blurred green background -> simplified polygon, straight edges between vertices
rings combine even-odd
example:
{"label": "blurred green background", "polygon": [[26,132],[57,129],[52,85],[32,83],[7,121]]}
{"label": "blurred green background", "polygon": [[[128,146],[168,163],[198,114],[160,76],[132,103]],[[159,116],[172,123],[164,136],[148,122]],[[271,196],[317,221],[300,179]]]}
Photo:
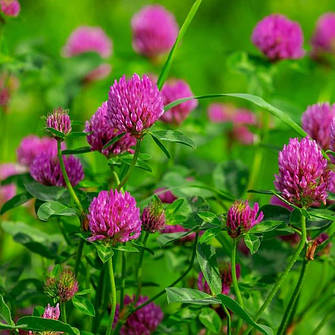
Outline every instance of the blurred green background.
{"label": "blurred green background", "polygon": [[[134,73],[159,73],[162,64],[152,64],[145,58],[135,54],[132,48],[130,22],[132,16],[143,6],[157,1],[127,0],[21,0],[22,9],[18,18],[7,21],[0,47],[1,70],[10,69],[20,82],[19,89],[13,94],[2,136],[5,140],[1,149],[3,161],[15,161],[17,147],[23,137],[32,133],[44,135],[43,116],[59,105],[69,109],[72,119],[86,121],[107,98],[110,85],[123,74],[130,75]],[[310,47],[309,42],[318,17],[327,11],[335,11],[335,3],[327,0],[233,0],[204,0],[179,49],[169,76],[185,79],[196,95],[211,93],[246,92],[260,95],[289,114],[299,123],[301,115],[308,105],[321,101],[334,102],[334,67],[318,65],[308,58]],[[181,127],[197,144],[196,151],[178,147],[177,156],[171,170],[178,169],[179,164],[188,167],[185,176],[190,175],[206,182],[211,182],[213,171],[217,163],[232,159],[239,159],[245,166],[250,167],[256,152],[263,151],[263,160],[258,171],[254,189],[273,189],[273,176],[277,171],[277,150],[294,134],[276,120],[272,120],[273,125],[262,146],[250,146],[234,145],[231,150],[227,150],[226,139],[222,134],[225,127],[210,124],[207,117],[207,105],[214,101],[201,101],[198,107]],[[300,23],[304,32],[306,57],[299,61],[284,62],[274,65],[274,70],[270,72],[268,63],[255,68],[248,54],[261,56],[250,40],[251,33],[258,20],[272,13],[281,13]],[[61,57],[61,50],[71,32],[80,25],[101,26],[113,41],[113,55],[107,60],[112,66],[110,77],[82,87],[68,82],[69,76],[80,69],[75,61]],[[143,150],[153,152],[154,177],[140,170],[132,179],[132,185],[160,181],[159,171],[167,159],[151,142],[147,141]],[[180,26],[193,2],[189,0],[163,0],[159,2],[176,15],[177,20]],[[311,334],[309,331],[321,317],[317,315],[309,318],[302,326],[300,334]],[[311,290],[320,279],[319,264],[315,264],[310,275]],[[221,100],[250,108],[262,119],[261,111],[245,102],[226,98]],[[89,159],[94,165],[97,172],[106,168],[98,154],[94,154]],[[161,273],[149,263],[145,272],[155,280],[161,279]],[[160,284],[168,284],[175,275],[172,271],[167,273]],[[335,334],[328,326],[321,334]],[[269,202],[267,197],[256,198],[263,204]],[[167,254],[166,263],[172,262],[175,256]],[[77,142],[73,147],[85,144]]]}

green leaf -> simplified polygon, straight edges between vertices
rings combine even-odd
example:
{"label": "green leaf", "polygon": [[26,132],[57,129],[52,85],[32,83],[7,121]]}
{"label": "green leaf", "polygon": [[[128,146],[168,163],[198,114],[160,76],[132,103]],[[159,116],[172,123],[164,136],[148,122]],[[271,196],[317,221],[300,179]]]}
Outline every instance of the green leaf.
{"label": "green leaf", "polygon": [[126,133],[124,133],[126,132],[122,133],[116,136],[106,143],[103,147],[103,149],[106,149],[114,144],[122,138]]}
{"label": "green leaf", "polygon": [[119,245],[119,246],[112,248],[115,250],[124,251],[122,252],[136,253],[140,252],[139,249],[133,246],[129,245]]}
{"label": "green leaf", "polygon": [[53,186],[46,186],[36,182],[32,182],[24,184],[26,190],[35,198],[44,201],[55,200],[59,200],[61,199],[68,202],[70,200],[69,195],[69,194],[66,188]]}
{"label": "green leaf", "polygon": [[76,308],[81,312],[86,315],[92,316],[93,317],[95,316],[95,312],[93,304],[87,299],[86,298],[81,296],[75,295],[72,300],[72,302],[75,308]]}
{"label": "green leaf", "polygon": [[219,333],[222,326],[222,322],[221,319],[214,309],[207,307],[203,307],[205,308],[202,308],[199,315],[199,319],[202,324],[210,331],[216,334],[218,334]]}
{"label": "green leaf", "polygon": [[102,243],[95,243],[95,248],[96,246],[97,252],[99,257],[102,262],[102,263],[106,263],[113,255],[114,253],[113,248]]}
{"label": "green leaf", "polygon": [[222,284],[221,279],[217,265],[216,258],[216,253],[214,247],[207,244],[203,244],[197,243],[197,257],[200,267],[205,279],[207,282],[213,294],[217,294],[221,293],[222,289]]}
{"label": "green leaf", "polygon": [[169,160],[171,158],[170,154],[168,150],[160,140],[155,136],[152,133],[150,134],[154,141],[157,145],[162,151],[166,156]]}
{"label": "green leaf", "polygon": [[171,287],[169,287],[165,289],[167,293],[167,297],[168,303],[172,303],[176,302],[196,304],[203,305],[207,305],[216,304],[220,303],[220,300],[205,293],[201,291],[195,289],[183,288]]}
{"label": "green leaf", "polygon": [[163,233],[158,236],[157,241],[163,246],[168,245],[166,244],[171,243],[180,239],[187,236],[193,232],[178,232],[176,233]]}
{"label": "green leaf", "polygon": [[77,154],[81,154],[85,153],[92,152],[92,150],[90,146],[83,146],[85,147],[81,147],[74,149],[67,149],[62,151],[63,156],[64,155]]}
{"label": "green leaf", "polygon": [[10,310],[7,304],[6,304],[2,295],[0,295],[0,319],[6,322],[10,325],[15,325],[14,321],[12,319]]}
{"label": "green leaf", "polygon": [[150,132],[150,133],[152,137],[156,137],[159,141],[164,141],[182,144],[190,147],[194,149],[195,145],[193,141],[188,137],[181,132],[176,130],[156,130],[158,131],[154,131]]}
{"label": "green leaf", "polygon": [[52,216],[76,216],[77,214],[75,209],[73,208],[68,207],[59,202],[55,201],[50,201],[42,204],[39,208],[37,214],[38,218],[43,221],[48,221],[48,219]]}
{"label": "green leaf", "polygon": [[188,28],[194,17],[197,12],[202,0],[196,0],[190,10],[188,14],[179,31],[178,35],[174,44],[163,67],[161,72],[157,81],[157,85],[159,89],[160,90],[163,86],[163,85],[167,78],[177,49]]}
{"label": "green leaf", "polygon": [[61,331],[66,333],[67,334],[76,335],[80,335],[80,334],[79,330],[70,326],[70,325],[58,320],[49,319],[45,319],[41,317],[31,316],[27,316],[20,318],[17,323],[18,324],[23,324],[27,326],[21,329],[24,329],[41,332],[46,331]]}
{"label": "green leaf", "polygon": [[5,221],[1,223],[4,231],[11,235],[16,242],[21,244],[28,249],[33,252],[50,259],[55,259],[58,257],[57,254],[58,246],[61,240],[62,239],[60,235],[51,235],[43,232],[24,223],[20,222],[13,222]]}
{"label": "green leaf", "polygon": [[244,241],[246,245],[250,251],[251,254],[255,254],[258,250],[260,246],[261,242],[260,238],[256,235],[252,234],[247,234],[245,235],[244,236]]}
{"label": "green leaf", "polygon": [[61,132],[56,130],[57,129],[47,127],[46,130],[49,132],[54,136],[58,138],[63,139],[65,138],[65,134]]}
{"label": "green leaf", "polygon": [[32,197],[28,192],[24,192],[17,195],[16,195],[5,203],[4,204],[1,208],[0,213],[0,215],[4,214],[6,212],[11,209],[15,208],[25,203],[31,199]]}
{"label": "green leaf", "polygon": [[[90,133],[82,132],[77,132],[71,131],[71,132],[68,136],[68,138],[75,137],[73,138],[81,137],[85,137]],[[72,121],[71,123],[73,127],[74,123],[74,122]]]}
{"label": "green leaf", "polygon": [[285,113],[279,109],[273,106],[260,97],[254,95],[242,93],[231,93],[227,94],[212,94],[199,96],[195,96],[186,98],[179,99],[165,106],[165,111],[170,109],[186,101],[194,99],[205,99],[225,97],[234,97],[249,101],[258,106],[269,112],[277,118],[287,125],[296,132],[299,136],[306,137],[307,135],[305,131]]}
{"label": "green leaf", "polygon": [[221,303],[235,314],[240,317],[250,325],[260,331],[264,334],[269,335],[273,335],[273,333],[272,329],[266,326],[256,323],[248,313],[243,309],[241,307],[238,303],[226,295],[220,294],[216,296],[221,302]]}
{"label": "green leaf", "polygon": [[243,195],[246,190],[249,178],[249,170],[244,164],[239,161],[229,161],[227,162],[221,163],[217,165],[213,172],[213,179],[215,187],[220,190],[226,191],[233,195],[237,198],[239,198]]}

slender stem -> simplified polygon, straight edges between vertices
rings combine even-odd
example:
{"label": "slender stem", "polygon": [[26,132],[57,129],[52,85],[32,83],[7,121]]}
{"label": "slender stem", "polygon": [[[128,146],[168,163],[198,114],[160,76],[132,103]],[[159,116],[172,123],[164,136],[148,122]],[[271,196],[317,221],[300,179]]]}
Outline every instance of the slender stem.
{"label": "slender stem", "polygon": [[333,309],[329,311],[328,311],[324,317],[320,322],[313,332],[312,334],[315,335],[317,335],[320,331],[330,318],[332,318],[332,317],[334,313]]}
{"label": "slender stem", "polygon": [[114,319],[116,307],[116,290],[114,274],[112,258],[110,258],[110,260],[108,262],[108,266],[110,277],[110,281],[111,289],[110,296],[111,310],[110,314],[109,323],[106,333],[106,335],[111,335],[112,333],[112,331]]}
{"label": "slender stem", "polygon": [[126,271],[126,253],[121,251],[122,262],[121,277],[121,281],[120,298],[120,310],[122,310],[124,306],[124,293],[125,289]]}
{"label": "slender stem", "polygon": [[227,318],[227,335],[231,335],[231,318],[229,310],[222,304],[223,308]]}
{"label": "slender stem", "polygon": [[306,259],[304,259],[303,265],[301,269],[300,275],[296,286],[288,304],[286,308],[280,325],[278,330],[277,335],[284,335],[286,331],[288,324],[289,320],[293,317],[292,313],[298,297],[301,291],[302,286],[303,284],[306,271],[307,266],[308,268],[309,261]]}
{"label": "slender stem", "polygon": [[[185,271],[181,276],[168,286],[168,287],[172,287],[179,283],[188,273],[192,270],[196,254],[196,248],[198,240],[198,233],[196,233],[196,237],[193,246],[192,254],[188,268]],[[127,316],[128,316],[144,307],[161,296],[167,292],[165,291],[167,290],[163,289],[154,296],[142,304],[133,309]]]}
{"label": "slender stem", "polygon": [[101,302],[103,294],[104,287],[105,283],[104,279],[105,275],[105,270],[106,268],[103,264],[101,271],[100,270],[99,283],[96,292],[95,297],[94,308],[95,306],[96,315],[93,320],[92,327],[92,332],[95,333],[96,333],[99,326],[100,318]]}
{"label": "slender stem", "polygon": [[62,302],[64,303],[61,303],[61,314],[63,322],[67,323],[67,319],[66,306],[66,302]]}
{"label": "slender stem", "polygon": [[[142,267],[144,255],[144,248],[142,248],[140,254],[139,261],[137,269],[136,280],[138,284],[136,300],[136,302],[139,298],[141,293],[142,285]],[[149,236],[149,232],[146,231],[144,237],[143,243],[143,247],[145,247]]]}
{"label": "slender stem", "polygon": [[119,184],[117,188],[119,190],[126,184],[136,164],[140,151],[140,149],[142,138],[138,138],[136,144],[135,151],[132,162],[126,174],[123,178]]}
{"label": "slender stem", "polygon": [[[237,247],[239,239],[234,237],[233,241],[233,245],[231,259],[231,268],[233,285],[235,294],[238,302],[243,309],[244,305],[241,293],[238,284],[237,276],[236,271],[236,261]],[[238,334],[243,322],[244,321],[240,318],[239,318],[237,327],[236,332]]]}
{"label": "slender stem", "polygon": [[[301,233],[302,231],[301,239],[295,252],[292,256],[285,270],[278,279],[277,281],[268,294],[263,304],[255,316],[254,321],[257,322],[260,317],[270,304],[273,299],[279,290],[281,286],[286,279],[290,271],[297,260],[306,243],[306,219],[302,214],[301,217]],[[250,325],[247,330],[244,333],[245,335],[249,333],[252,328]]]}
{"label": "slender stem", "polygon": [[75,266],[74,270],[76,278],[79,271],[80,264],[83,250],[85,240],[81,239],[80,240],[78,247],[76,258]]}
{"label": "slender stem", "polygon": [[66,171],[62,154],[61,145],[62,141],[61,140],[57,140],[57,144],[58,154],[59,161],[63,177],[66,185],[72,198],[76,204],[82,214],[84,211],[82,206],[70,182],[68,175]]}

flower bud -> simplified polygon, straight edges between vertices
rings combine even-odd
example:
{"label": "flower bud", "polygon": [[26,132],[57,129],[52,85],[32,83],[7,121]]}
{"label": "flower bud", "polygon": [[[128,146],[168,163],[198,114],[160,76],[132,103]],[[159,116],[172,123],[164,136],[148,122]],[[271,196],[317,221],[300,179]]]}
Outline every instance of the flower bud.
{"label": "flower bud", "polygon": [[[72,130],[71,125],[71,121],[69,115],[67,111],[60,107],[54,110],[52,114],[51,114],[47,117],[46,124],[47,128],[51,128],[66,135],[68,135],[71,131]],[[52,134],[53,137],[58,138],[56,135]]]}
{"label": "flower bud", "polygon": [[145,208],[144,209],[141,217],[142,225],[143,230],[153,233],[158,231],[162,229],[164,227],[166,219],[164,209],[161,202],[158,198],[154,198],[154,200]]}

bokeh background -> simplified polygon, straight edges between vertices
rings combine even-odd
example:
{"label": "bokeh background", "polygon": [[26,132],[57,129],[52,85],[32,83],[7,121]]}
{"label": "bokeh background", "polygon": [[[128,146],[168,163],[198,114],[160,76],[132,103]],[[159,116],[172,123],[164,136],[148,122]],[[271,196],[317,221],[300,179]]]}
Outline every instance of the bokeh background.
{"label": "bokeh background", "polygon": [[[3,29],[3,36],[0,42],[0,70],[8,70],[18,78],[19,86],[11,98],[6,120],[2,119],[2,136],[1,159],[6,162],[16,160],[16,149],[23,137],[29,134],[44,135],[44,116],[58,106],[69,108],[72,119],[85,122],[107,98],[110,85],[123,74],[144,73],[159,74],[163,62],[152,64],[145,58],[136,54],[133,49],[130,25],[131,17],[143,6],[158,1],[123,0],[21,0],[22,9],[18,18],[8,20]],[[322,66],[309,59],[310,40],[318,17],[327,11],[335,11],[335,3],[329,0],[233,0],[204,0],[178,51],[171,70],[170,77],[182,78],[188,82],[195,94],[240,92],[257,94],[287,113],[299,123],[302,114],[308,105],[323,101],[334,102],[335,73],[332,65]],[[207,107],[212,101],[202,100],[181,127],[197,144],[197,150],[177,148],[175,161],[170,163],[170,171],[178,170],[182,174],[210,183],[213,179],[213,172],[218,163],[229,160],[238,160],[247,169],[252,166],[254,155],[262,151],[263,159],[258,169],[253,189],[273,189],[273,176],[277,171],[277,160],[278,150],[294,134],[277,120],[270,119],[271,128],[261,145],[250,146],[235,144],[227,149],[227,138],[223,135],[226,125],[213,125],[208,120]],[[270,65],[265,62],[255,66],[250,55],[262,56],[252,44],[250,37],[255,24],[265,16],[272,13],[281,13],[300,23],[304,33],[306,57],[298,61],[285,61],[275,65],[275,70],[269,70]],[[81,85],[77,78],[93,64],[84,60],[62,58],[61,51],[70,33],[80,25],[101,26],[113,41],[113,55],[106,61],[112,65],[112,72],[107,78],[87,85]],[[133,177],[132,184],[139,186],[161,181],[161,169],[167,163],[163,153],[149,141],[145,141],[144,150],[152,154],[153,175],[139,170]],[[189,0],[160,0],[175,16],[180,26],[193,2]],[[147,263],[145,273],[154,280],[159,280],[162,286],[168,284],[174,276],[168,265],[162,269]],[[311,292],[329,275],[321,272],[316,263],[308,279]],[[309,334],[322,314],[321,310],[306,318],[298,334]],[[98,154],[93,154],[86,160],[93,165],[96,174],[102,173],[107,168]],[[251,109],[261,120],[264,114],[254,106],[239,100],[226,98],[220,100]],[[11,241],[5,240],[4,259],[11,259],[14,245]],[[179,262],[176,255],[168,252],[165,256],[167,265]],[[322,334],[334,334],[330,324],[323,329]],[[254,200],[258,200],[263,204],[270,200],[266,197],[254,196]],[[85,140],[81,139],[69,145],[75,147],[85,144]],[[174,306],[164,306],[165,311],[173,312]],[[15,255],[23,251],[15,245]],[[252,129],[256,134],[261,135],[261,129]],[[157,289],[151,289],[146,292],[151,295]]]}

